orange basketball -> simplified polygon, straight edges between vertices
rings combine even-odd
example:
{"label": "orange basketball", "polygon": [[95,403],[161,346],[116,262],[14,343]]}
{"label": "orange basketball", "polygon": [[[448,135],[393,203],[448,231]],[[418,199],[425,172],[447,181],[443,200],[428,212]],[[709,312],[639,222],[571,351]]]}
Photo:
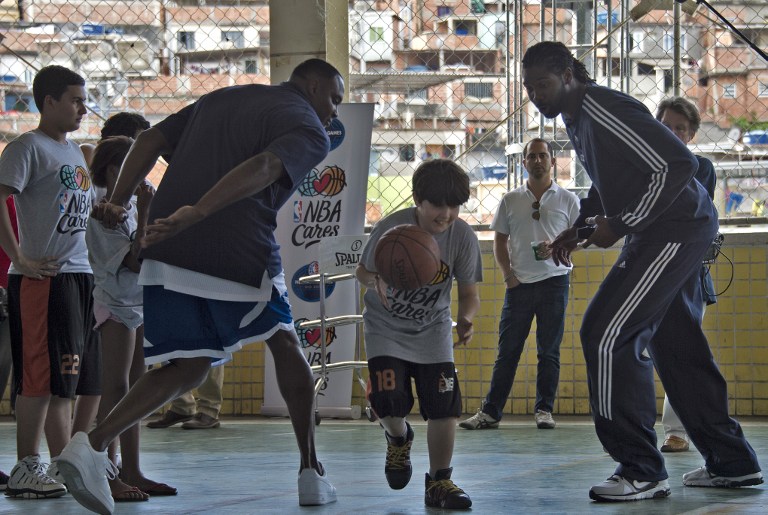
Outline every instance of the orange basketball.
{"label": "orange basketball", "polygon": [[378,273],[387,284],[399,290],[413,290],[429,284],[439,272],[441,267],[440,250],[434,237],[426,231],[415,225],[399,225],[385,232],[377,243],[374,252],[375,265]]}

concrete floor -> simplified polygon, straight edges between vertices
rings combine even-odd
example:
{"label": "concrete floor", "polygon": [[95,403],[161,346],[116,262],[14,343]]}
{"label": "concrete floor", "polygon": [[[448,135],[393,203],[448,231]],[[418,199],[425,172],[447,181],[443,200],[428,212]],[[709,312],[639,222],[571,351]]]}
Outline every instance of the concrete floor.
{"label": "concrete floor", "polygon": [[[224,419],[220,429],[192,431],[177,428],[142,430],[143,469],[148,477],[178,487],[178,497],[156,497],[142,503],[118,503],[115,514],[151,513],[272,514],[412,514],[441,512],[423,505],[423,478],[427,468],[425,426],[419,417],[410,416],[416,435],[412,453],[414,474],[410,484],[401,491],[389,490],[383,472],[385,441],[379,425],[366,421],[323,420],[317,431],[318,452],[337,489],[339,502],[323,507],[299,508],[297,497],[298,454],[289,423],[284,419]],[[594,503],[588,499],[589,487],[611,475],[615,463],[603,452],[588,418],[558,417],[556,430],[537,430],[531,417],[507,417],[499,429],[480,431],[458,429],[453,480],[472,497],[474,513],[598,513],[603,514],[768,513],[768,488],[764,486],[730,490],[682,487],[681,474],[703,465],[697,451],[666,455],[672,493],[667,499],[611,504]],[[58,499],[36,500],[0,499],[0,513],[48,514],[65,515],[85,513],[69,495]],[[8,474],[15,462],[15,425],[10,418],[0,419],[0,468]],[[768,419],[742,419],[746,435],[765,465],[768,454]]]}

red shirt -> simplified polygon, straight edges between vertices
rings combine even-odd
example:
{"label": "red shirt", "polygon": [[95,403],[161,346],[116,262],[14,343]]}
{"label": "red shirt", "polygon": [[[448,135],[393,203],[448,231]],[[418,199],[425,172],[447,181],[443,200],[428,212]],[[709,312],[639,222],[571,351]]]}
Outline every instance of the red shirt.
{"label": "red shirt", "polygon": [[[0,287],[7,288],[8,284],[8,270],[11,262],[10,259],[4,251],[0,247]],[[10,221],[15,235],[18,241],[18,232],[16,211],[14,201],[12,196],[8,196],[6,204],[8,209]]]}

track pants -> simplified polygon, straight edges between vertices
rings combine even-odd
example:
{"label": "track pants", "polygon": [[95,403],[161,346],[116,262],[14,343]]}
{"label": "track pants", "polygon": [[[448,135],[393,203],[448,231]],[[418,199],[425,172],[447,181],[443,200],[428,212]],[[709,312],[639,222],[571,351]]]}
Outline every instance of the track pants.
{"label": "track pants", "polygon": [[[656,445],[656,405],[653,370],[654,363],[664,387],[691,439],[704,458],[707,469],[714,474],[725,476],[746,475],[760,470],[754,451],[745,438],[739,423],[729,417],[726,383],[714,360],[701,326],[703,300],[699,275],[701,258],[710,242],[682,243],[650,243],[633,240],[625,246],[585,313],[580,334],[587,367],[591,406],[597,434],[604,447],[619,464],[615,473],[631,479],[643,481],[656,481],[668,478],[663,458]],[[647,346],[652,359],[642,356],[642,352]]]}

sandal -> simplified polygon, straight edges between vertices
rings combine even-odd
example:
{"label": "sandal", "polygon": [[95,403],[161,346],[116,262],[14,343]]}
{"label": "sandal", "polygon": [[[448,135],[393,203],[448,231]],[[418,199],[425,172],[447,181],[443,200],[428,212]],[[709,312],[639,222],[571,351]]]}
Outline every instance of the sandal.
{"label": "sandal", "polygon": [[111,494],[115,502],[141,502],[149,500],[150,496],[136,487],[132,487],[129,489],[116,494]]}
{"label": "sandal", "polygon": [[143,491],[151,496],[174,496],[178,493],[177,489],[166,484],[150,481],[146,487],[144,487]]}

